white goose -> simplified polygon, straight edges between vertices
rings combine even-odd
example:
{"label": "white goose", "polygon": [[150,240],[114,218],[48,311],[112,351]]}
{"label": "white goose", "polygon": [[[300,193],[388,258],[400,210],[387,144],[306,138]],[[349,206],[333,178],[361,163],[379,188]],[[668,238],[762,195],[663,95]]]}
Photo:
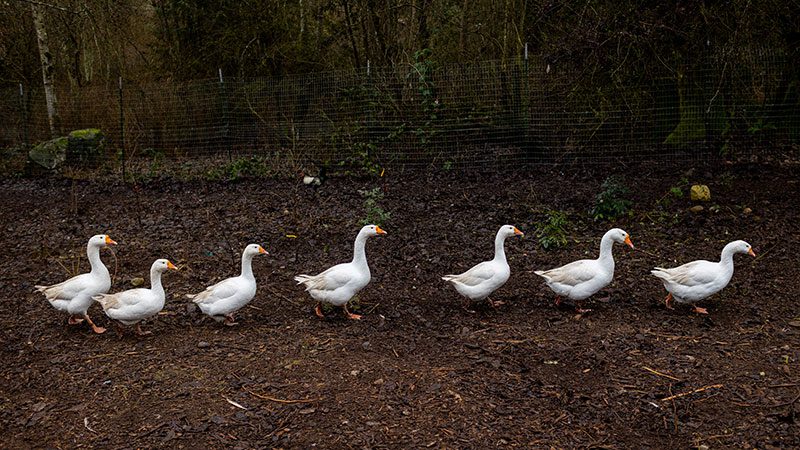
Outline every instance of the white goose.
{"label": "white goose", "polygon": [[109,272],[100,258],[100,249],[110,245],[117,245],[108,235],[96,235],[89,239],[87,246],[87,254],[91,267],[91,271],[71,278],[63,282],[49,286],[35,285],[36,290],[43,293],[52,306],[59,310],[68,312],[70,315],[68,323],[72,325],[81,323],[85,319],[91,326],[94,332],[100,334],[106,331],[105,328],[96,326],[90,318],[87,312],[92,303],[92,296],[106,292],[110,289],[111,283]]}
{"label": "white goose", "polygon": [[158,259],[152,265],[150,270],[151,288],[140,288],[128,290],[113,294],[102,294],[94,296],[94,300],[101,304],[107,316],[126,325],[136,324],[136,333],[140,335],[152,334],[150,331],[142,332],[139,322],[157,314],[162,310],[165,302],[165,292],[161,283],[161,274],[169,269],[178,270],[168,259]]}
{"label": "white goose", "polygon": [[[668,292],[665,303],[668,308],[673,309],[671,303],[673,299],[679,303],[687,303],[692,304],[722,290],[731,280],[734,270],[733,255],[737,253],[746,253],[754,257],[755,255],[750,244],[742,240],[738,240],[729,243],[723,248],[720,262],[712,262],[704,260],[694,261],[675,268],[668,269],[656,267],[651,273],[662,280],[665,287]],[[707,309],[694,306],[694,311],[701,314],[707,314]]]}
{"label": "white goose", "polygon": [[241,261],[241,275],[223,280],[209,287],[197,294],[187,294],[187,298],[192,299],[198,306],[202,312],[210,316],[217,321],[224,320],[224,324],[230,326],[236,325],[234,314],[252,300],[255,295],[257,287],[255,278],[252,269],[252,258],[259,254],[269,254],[260,244],[250,244],[243,250]]}
{"label": "white goose", "polygon": [[[601,241],[599,258],[579,260],[560,267],[544,271],[535,271],[534,273],[545,278],[547,285],[557,294],[556,305],[560,304],[562,295],[576,302],[584,300],[597,292],[612,281],[615,267],[615,263],[612,254],[613,242],[624,243],[634,248],[633,244],[628,233],[618,228],[614,228],[605,233]],[[585,312],[590,311],[582,309],[576,304],[576,312]]]}
{"label": "white goose", "polygon": [[350,313],[347,307],[347,302],[357,293],[368,284],[371,279],[370,271],[367,262],[365,250],[366,239],[372,236],[384,235],[387,233],[377,225],[365,225],[358,234],[354,246],[354,255],[352,261],[334,266],[317,275],[299,275],[294,278],[299,284],[303,284],[309,293],[317,301],[315,312],[320,318],[324,318],[321,308],[320,302],[326,302],[336,306],[343,306],[345,314],[351,319],[361,319],[360,315]]}
{"label": "white goose", "polygon": [[504,244],[507,237],[519,235],[525,235],[513,225],[503,225],[497,232],[494,243],[495,247],[495,254],[492,260],[479,263],[460,275],[446,275],[441,278],[451,283],[459,293],[469,300],[476,301],[487,299],[494,308],[500,305],[504,302],[495,302],[488,298],[493,292],[504,284],[510,278],[510,268],[507,262],[504,248]]}

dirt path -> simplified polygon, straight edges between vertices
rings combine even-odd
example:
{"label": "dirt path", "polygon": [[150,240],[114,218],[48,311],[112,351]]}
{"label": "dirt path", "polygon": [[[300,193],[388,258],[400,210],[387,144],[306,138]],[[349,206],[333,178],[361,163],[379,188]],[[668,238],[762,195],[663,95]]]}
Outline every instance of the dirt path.
{"label": "dirt path", "polygon": [[[494,176],[465,175],[387,177],[381,181],[334,178],[316,191],[289,180],[253,180],[231,183],[159,181],[136,187],[56,180],[0,180],[0,308],[2,352],[0,426],[5,447],[296,447],[486,448],[499,446],[625,448],[686,448],[690,446],[780,448],[800,447],[797,413],[800,409],[800,305],[798,179],[786,168],[730,167],[696,171],[688,178],[710,185],[713,198],[702,213],[687,212],[691,202],[684,197],[667,206],[656,204],[683,175],[676,170],[628,170],[625,183],[633,189],[634,214],[614,223],[631,233],[637,250],[615,246],[616,280],[587,303],[594,311],[582,316],[552,306],[553,296],[532,272],[596,254],[600,237],[612,224],[591,221],[587,214],[605,172],[562,173],[541,170]],[[105,231],[118,241],[116,258],[104,250],[102,257],[116,277],[112,291],[131,288],[131,278],[145,276],[153,259],[168,257],[182,269],[164,276],[169,301],[161,316],[145,324],[152,336],[93,335],[87,327],[67,327],[66,320],[32,289],[33,284],[59,282],[71,272],[89,267],[83,254],[87,237]],[[379,206],[390,213],[386,237],[370,240],[366,248],[374,281],[362,292],[354,309],[364,314],[363,321],[348,321],[336,310],[323,322],[312,313],[313,304],[291,278],[299,272],[313,273],[350,258],[359,222],[365,215],[362,190],[376,187],[385,192]],[[663,287],[647,273],[651,266],[717,258],[725,242],[748,239],[760,257],[737,256],[732,285],[708,302],[709,317],[662,307]],[[249,242],[262,243],[272,255],[253,261],[260,290],[250,307],[242,311],[239,327],[227,328],[200,317],[182,296],[238,271],[239,251]],[[528,234],[505,244],[513,277],[493,298],[507,302],[500,309],[478,306],[473,314],[463,310],[457,293],[438,277],[465,269],[491,255],[494,232],[503,223],[513,223]],[[572,222],[567,248],[544,252],[533,232],[547,210],[564,210]],[[103,325],[108,322],[96,306],[91,312]]]}

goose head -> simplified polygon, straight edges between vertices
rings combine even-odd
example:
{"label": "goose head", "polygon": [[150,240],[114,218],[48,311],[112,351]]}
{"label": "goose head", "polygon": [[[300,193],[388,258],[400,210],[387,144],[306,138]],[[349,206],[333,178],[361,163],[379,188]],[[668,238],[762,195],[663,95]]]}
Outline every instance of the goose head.
{"label": "goose head", "polygon": [[168,270],[178,270],[176,266],[167,259],[158,259],[152,265],[151,269],[160,272],[165,272]]}
{"label": "goose head", "polygon": [[745,241],[741,240],[737,240],[730,243],[729,245],[732,246],[733,253],[746,253],[754,257],[756,256],[753,250],[751,245]]}
{"label": "goose head", "polygon": [[632,242],[628,233],[623,230],[618,228],[614,228],[608,232],[611,238],[615,242],[622,243],[626,244],[632,248],[635,248]]}
{"label": "goose head", "polygon": [[245,249],[244,251],[245,255],[252,256],[254,256],[260,254],[264,254],[269,255],[269,254],[261,245],[257,244],[249,244]]}
{"label": "goose head", "polygon": [[522,232],[516,227],[512,225],[503,225],[497,233],[504,237],[519,236],[524,236],[524,233]]}
{"label": "goose head", "polygon": [[107,235],[103,234],[99,234],[92,237],[89,241],[89,245],[102,248],[110,245],[114,245],[118,244]]}
{"label": "goose head", "polygon": [[371,225],[366,225],[361,229],[360,234],[364,234],[368,236],[375,236],[388,234],[381,227],[376,225],[370,224]]}

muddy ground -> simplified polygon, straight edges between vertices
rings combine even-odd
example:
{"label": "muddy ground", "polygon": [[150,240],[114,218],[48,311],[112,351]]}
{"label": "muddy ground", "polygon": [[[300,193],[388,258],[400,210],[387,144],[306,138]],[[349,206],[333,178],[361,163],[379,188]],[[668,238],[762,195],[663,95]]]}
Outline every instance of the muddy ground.
{"label": "muddy ground", "polygon": [[[73,181],[62,178],[0,180],[0,307],[2,359],[0,370],[0,425],[3,447],[342,448],[481,448],[496,447],[573,448],[795,448],[800,447],[800,351],[798,183],[795,167],[736,165],[693,168],[614,167],[632,190],[633,214],[613,222],[595,222],[587,215],[608,169],[553,170],[547,167],[502,174],[387,174],[381,179],[332,178],[316,191],[295,180],[253,179],[228,182],[157,180],[133,186],[114,181]],[[112,291],[130,288],[133,277],[145,277],[154,258],[169,257],[181,270],[164,275],[168,301],[162,314],[143,325],[152,335],[93,334],[86,325],[72,326],[33,289],[33,284],[54,283],[88,268],[84,244],[91,234],[109,233],[120,245],[101,254],[114,276]],[[392,216],[382,224],[389,235],[368,241],[367,252],[374,279],[353,304],[364,320],[347,320],[335,309],[322,321],[313,314],[313,303],[291,278],[298,273],[314,273],[351,257],[353,240],[366,213],[362,191],[379,187],[385,195],[377,204]],[[663,286],[647,272],[653,266],[717,258],[725,242],[748,239],[758,256],[737,255],[734,279],[723,292],[703,304],[711,314],[702,317],[685,308],[665,309]],[[613,283],[585,304],[594,310],[582,315],[553,305],[554,297],[533,271],[596,255],[601,235],[613,225],[629,231],[637,248],[614,247],[617,270]],[[202,318],[183,296],[238,271],[240,250],[249,242],[262,243],[272,255],[254,260],[259,293],[232,328]],[[473,313],[462,309],[459,294],[439,278],[491,257],[493,235],[504,222],[517,225],[527,236],[506,242],[512,278],[493,298],[506,303],[497,309],[477,304]],[[537,242],[535,228],[548,209],[567,212],[568,246],[545,252]],[[695,203],[668,193],[684,179],[709,185],[713,197],[700,213],[687,211]],[[100,324],[111,325],[97,305],[89,311]]]}

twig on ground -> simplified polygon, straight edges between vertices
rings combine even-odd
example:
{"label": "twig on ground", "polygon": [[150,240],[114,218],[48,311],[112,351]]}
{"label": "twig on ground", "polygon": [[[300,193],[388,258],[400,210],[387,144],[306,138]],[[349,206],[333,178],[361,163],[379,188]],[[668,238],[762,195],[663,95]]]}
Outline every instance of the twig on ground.
{"label": "twig on ground", "polygon": [[789,406],[800,400],[800,393],[799,393],[793,399],[787,402],[782,403],[769,406],[769,407],[776,408],[785,406]]}
{"label": "twig on ground", "polygon": [[[723,387],[723,384],[717,384],[715,385],[711,385],[702,387],[691,391],[678,394],[674,395],[661,399],[661,401],[667,401],[678,398],[705,391],[710,389],[714,389]],[[779,404],[774,406],[780,406]]]}
{"label": "twig on ground", "polygon": [[83,422],[86,429],[93,433],[97,434],[97,431],[96,431],[89,426],[89,424],[88,417],[85,417]]}
{"label": "twig on ground", "polygon": [[245,391],[256,397],[267,400],[279,403],[289,404],[300,403],[310,403],[315,402],[321,400],[321,398],[313,399],[280,399],[253,392],[249,390],[245,389]]}
{"label": "twig on ground", "polygon": [[294,301],[290,299],[286,296],[279,293],[270,288],[266,288],[271,294],[281,298],[282,299],[290,303],[295,306],[301,306],[301,305]]}
{"label": "twig on ground", "polygon": [[659,372],[655,370],[645,366],[641,367],[647,371],[659,376],[671,379],[676,381],[681,382],[682,380],[673,376]]}
{"label": "twig on ground", "polygon": [[785,384],[781,384],[769,385],[766,387],[770,388],[776,388],[791,387],[800,386],[800,383],[783,383]]}
{"label": "twig on ground", "polygon": [[114,258],[114,270],[113,274],[111,278],[112,284],[113,285],[117,275],[118,265],[118,260],[116,254],[116,253],[113,249],[109,248],[108,248]]}

